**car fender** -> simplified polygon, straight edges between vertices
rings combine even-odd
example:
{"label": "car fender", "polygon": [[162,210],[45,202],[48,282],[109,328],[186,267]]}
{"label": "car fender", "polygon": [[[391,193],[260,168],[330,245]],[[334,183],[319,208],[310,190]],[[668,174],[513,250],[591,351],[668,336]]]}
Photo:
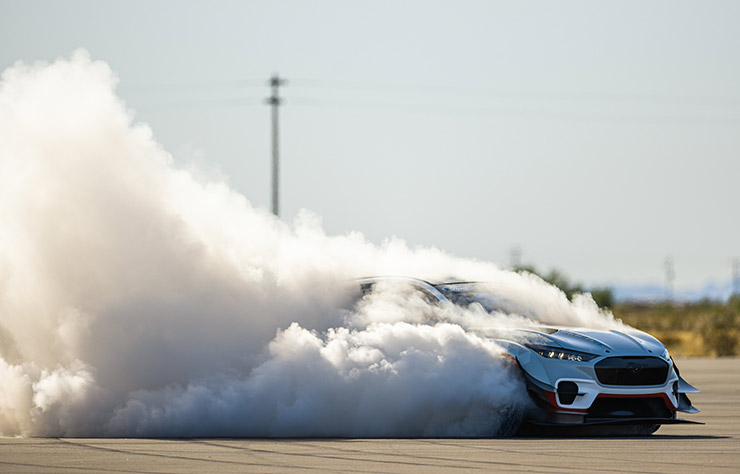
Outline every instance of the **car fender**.
{"label": "car fender", "polygon": [[550,387],[552,386],[549,375],[540,358],[529,349],[517,343],[508,341],[495,341],[505,349],[508,354],[516,360],[522,370],[530,377],[544,385]]}

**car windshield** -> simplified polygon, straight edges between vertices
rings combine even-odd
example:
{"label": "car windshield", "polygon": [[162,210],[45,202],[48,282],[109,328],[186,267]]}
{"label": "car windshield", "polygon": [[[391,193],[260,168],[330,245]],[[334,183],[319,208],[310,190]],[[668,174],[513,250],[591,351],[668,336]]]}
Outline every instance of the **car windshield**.
{"label": "car windshield", "polygon": [[467,307],[474,303],[479,303],[488,313],[499,309],[495,304],[495,299],[492,294],[488,293],[467,291],[448,291],[450,292],[442,292],[450,301],[456,305],[463,307]]}
{"label": "car windshield", "polygon": [[452,284],[441,284],[435,286],[443,295],[455,305],[466,308],[475,303],[479,304],[487,313],[497,312],[509,314],[518,314],[535,320],[539,319],[530,314],[522,314],[518,309],[518,305],[504,297],[498,295],[489,288],[482,284],[478,283],[454,283]]}

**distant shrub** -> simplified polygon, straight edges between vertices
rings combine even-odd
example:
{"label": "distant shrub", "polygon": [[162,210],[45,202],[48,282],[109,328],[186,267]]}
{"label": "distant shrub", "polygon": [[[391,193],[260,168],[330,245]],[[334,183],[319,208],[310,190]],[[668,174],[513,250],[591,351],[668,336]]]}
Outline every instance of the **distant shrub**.
{"label": "distant shrub", "polygon": [[613,309],[615,316],[627,324],[652,334],[659,338],[673,354],[688,356],[731,356],[740,354],[740,301],[732,299],[727,303],[705,300],[699,302],[686,304],[666,304],[624,303],[615,305]]}
{"label": "distant shrub", "polygon": [[599,307],[612,309],[614,305],[615,301],[614,294],[611,288],[592,288],[590,292],[594,300]]}
{"label": "distant shrub", "polygon": [[721,313],[720,315],[705,322],[701,332],[704,340],[705,347],[717,356],[732,356],[738,354],[738,314],[729,310]]}

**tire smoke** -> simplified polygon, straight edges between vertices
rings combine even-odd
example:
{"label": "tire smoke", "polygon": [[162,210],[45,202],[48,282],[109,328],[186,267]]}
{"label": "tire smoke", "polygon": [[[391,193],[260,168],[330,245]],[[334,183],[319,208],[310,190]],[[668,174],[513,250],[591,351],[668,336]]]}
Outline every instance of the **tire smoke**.
{"label": "tire smoke", "polygon": [[222,182],[205,180],[175,162],[115,94],[116,78],[108,65],[81,51],[51,64],[17,64],[4,71],[0,85],[0,436],[170,436],[340,436],[363,437],[428,436],[489,436],[507,433],[528,405],[522,384],[497,345],[474,329],[483,325],[521,324],[519,316],[439,309],[404,291],[377,291],[357,301],[351,287],[354,278],[370,275],[404,275],[430,279],[459,278],[490,282],[511,304],[510,313],[524,315],[547,314],[561,324],[606,328],[618,324],[586,295],[571,303],[560,291],[534,276],[505,272],[490,263],[456,258],[434,248],[412,249],[396,237],[374,246],[358,233],[326,236],[318,217],[305,211],[289,226],[253,205]]}

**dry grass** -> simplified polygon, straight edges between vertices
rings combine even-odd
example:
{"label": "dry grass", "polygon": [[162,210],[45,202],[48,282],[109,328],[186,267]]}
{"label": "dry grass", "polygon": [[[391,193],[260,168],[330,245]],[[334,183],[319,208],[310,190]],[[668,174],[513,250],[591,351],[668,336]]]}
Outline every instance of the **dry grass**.
{"label": "dry grass", "polygon": [[740,298],[736,297],[725,303],[706,301],[696,303],[671,305],[667,304],[645,304],[625,303],[617,305],[613,308],[614,315],[626,323],[653,335],[662,341],[673,355],[684,356],[731,356],[740,354]]}

